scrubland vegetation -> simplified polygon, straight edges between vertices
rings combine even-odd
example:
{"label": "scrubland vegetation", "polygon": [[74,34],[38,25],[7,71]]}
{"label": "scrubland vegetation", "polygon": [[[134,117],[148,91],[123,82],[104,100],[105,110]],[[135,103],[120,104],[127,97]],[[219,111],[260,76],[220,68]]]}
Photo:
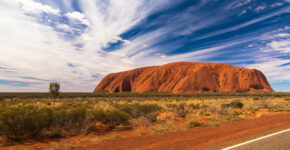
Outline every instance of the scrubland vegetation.
{"label": "scrubland vegetation", "polygon": [[179,95],[163,96],[168,93],[162,93],[157,96],[153,93],[143,96],[125,93],[124,95],[120,94],[114,97],[106,95],[92,97],[88,96],[69,98],[69,96],[56,99],[55,107],[52,99],[46,97],[28,96],[24,98],[18,95],[13,98],[2,95],[0,102],[0,134],[2,143],[14,141],[23,141],[31,139],[37,140],[45,138],[50,138],[67,137],[79,135],[97,134],[101,133],[104,134],[114,131],[136,129],[143,127],[147,129],[153,134],[159,133],[203,126],[217,126],[224,122],[240,120],[248,117],[263,109],[276,112],[281,111],[290,111],[290,94],[286,93],[275,94],[245,95],[229,95],[217,93],[213,94]]}

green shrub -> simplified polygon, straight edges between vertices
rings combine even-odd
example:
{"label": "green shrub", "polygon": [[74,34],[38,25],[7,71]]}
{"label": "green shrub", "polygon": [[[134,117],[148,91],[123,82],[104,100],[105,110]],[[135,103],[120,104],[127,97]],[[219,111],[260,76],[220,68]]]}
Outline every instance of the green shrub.
{"label": "green shrub", "polygon": [[193,105],[195,104],[190,104],[189,107],[190,108],[194,110],[200,109],[200,108],[199,104]]}
{"label": "green shrub", "polygon": [[226,109],[230,107],[230,104],[221,104],[220,108],[222,109]]}
{"label": "green shrub", "polygon": [[254,97],[251,99],[255,100],[259,100],[261,98],[257,97]]}
{"label": "green shrub", "polygon": [[234,101],[229,104],[231,108],[237,108],[242,109],[243,107],[243,103],[239,101]]}
{"label": "green shrub", "polygon": [[218,108],[215,106],[210,106],[206,109],[207,111],[208,112],[215,114],[219,112]]}
{"label": "green shrub", "polygon": [[100,121],[100,122],[104,120],[105,116],[105,114],[103,110],[99,109],[97,110],[91,110],[86,112],[86,115],[81,128],[82,132],[86,135],[94,131],[95,131],[96,128],[95,123],[99,121]]}
{"label": "green shrub", "polygon": [[146,114],[156,113],[156,114],[162,109],[159,105],[155,104],[146,104],[142,105],[135,104],[131,105],[118,105],[114,107],[121,111],[128,113],[132,118],[145,117],[148,115]]}
{"label": "green shrub", "polygon": [[177,106],[177,104],[167,104],[167,107],[173,109],[175,109]]}
{"label": "green shrub", "polygon": [[105,116],[105,112],[101,109],[97,109],[99,110],[91,110],[88,115],[88,119],[91,114],[93,116],[91,117],[92,119],[90,120],[95,121],[100,121],[104,120]]}
{"label": "green shrub", "polygon": [[177,117],[181,117],[184,118],[188,112],[185,107],[185,104],[181,104],[177,105],[175,109],[175,113]]}
{"label": "green shrub", "polygon": [[140,115],[137,111],[137,107],[140,105],[134,105],[130,104],[132,105],[115,105],[115,109],[116,108],[121,111],[125,112],[131,116],[132,118],[136,118],[140,116]]}
{"label": "green shrub", "polygon": [[114,110],[112,111],[107,111],[105,112],[105,116],[103,120],[103,123],[109,125],[110,128],[114,128],[114,127],[122,124],[126,125],[129,124],[129,120],[130,116],[125,112],[118,110]]}
{"label": "green shrub", "polygon": [[145,116],[148,120],[148,121],[153,122],[155,122],[157,119],[158,114],[156,113],[150,113]]}
{"label": "green shrub", "polygon": [[227,119],[228,122],[235,121],[243,120],[244,119],[240,117],[236,114],[231,114],[233,115],[228,115],[226,119]]}
{"label": "green shrub", "polygon": [[230,106],[230,104],[221,104],[220,108],[219,113],[224,115],[229,113],[228,109]]}
{"label": "green shrub", "polygon": [[65,132],[73,135],[78,133],[87,125],[88,121],[85,121],[87,116],[87,112],[86,108],[82,107],[78,107],[69,109],[70,108],[65,107],[61,107],[57,109],[56,109],[54,113],[53,122],[53,126],[60,130],[62,130],[62,128]]}
{"label": "green shrub", "polygon": [[48,108],[42,108],[38,110],[37,109],[30,114],[31,116],[31,120],[30,125],[31,123],[31,129],[30,131],[32,136],[36,136],[40,134],[43,129],[49,129],[52,123],[53,119],[53,113],[52,109]]}
{"label": "green shrub", "polygon": [[4,136],[7,140],[18,141],[24,140],[25,139],[39,136],[42,130],[47,129],[49,128],[52,122],[52,110],[48,108],[45,108],[39,109],[35,107],[30,106],[28,107],[4,108],[1,108],[0,113],[0,134]]}
{"label": "green shrub", "polygon": [[159,105],[155,104],[147,104],[143,105],[139,105],[139,107],[137,107],[137,111],[141,113],[139,114],[146,115],[150,113],[159,112],[157,111],[161,110],[161,107]]}
{"label": "green shrub", "polygon": [[205,124],[201,122],[195,121],[190,121],[189,123],[189,127],[192,128],[202,126],[206,125]]}

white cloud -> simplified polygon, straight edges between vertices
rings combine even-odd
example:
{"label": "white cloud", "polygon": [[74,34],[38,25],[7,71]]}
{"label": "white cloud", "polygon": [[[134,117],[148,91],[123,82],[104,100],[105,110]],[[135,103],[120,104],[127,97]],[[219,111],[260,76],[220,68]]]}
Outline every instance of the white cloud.
{"label": "white cloud", "polygon": [[275,36],[280,37],[289,37],[290,35],[289,33],[278,33],[280,34],[276,34]]}
{"label": "white cloud", "polygon": [[254,47],[256,45],[250,44],[249,43],[248,47]]}
{"label": "white cloud", "polygon": [[89,25],[88,19],[87,21],[85,15],[79,12],[75,11],[74,12],[66,13],[65,16],[69,17],[71,19],[77,20],[86,25]]}
{"label": "white cloud", "polygon": [[116,37],[110,42],[116,43],[114,42],[121,41],[126,45],[130,44],[131,42],[128,40],[123,39],[120,37]]}
{"label": "white cloud", "polygon": [[240,13],[239,12],[239,16],[240,16],[247,13],[247,10],[246,9],[244,10]]}
{"label": "white cloud", "polygon": [[20,6],[20,8],[26,12],[40,14],[38,13],[46,12],[44,13],[49,13],[57,15],[59,15],[60,11],[59,9],[56,9],[48,5],[44,5],[38,2],[36,2],[32,0],[3,0],[3,2],[11,6],[15,6],[16,5]]}
{"label": "white cloud", "polygon": [[244,0],[240,1],[234,1],[233,5],[235,5],[231,8],[234,9],[235,9],[243,6],[248,4],[253,0]]}
{"label": "white cloud", "polygon": [[79,19],[80,20],[85,18],[85,15],[79,12],[75,12],[77,11],[65,14],[67,16],[73,19]]}
{"label": "white cloud", "polygon": [[126,44],[124,45],[129,45],[131,42],[128,40],[126,40],[122,39],[122,41]]}
{"label": "white cloud", "polygon": [[71,32],[73,31],[71,27],[66,24],[58,24],[57,23],[56,28],[60,29]]}
{"label": "white cloud", "polygon": [[282,52],[283,53],[290,53],[290,39],[285,39],[287,40],[282,40],[276,41],[278,40],[271,41],[270,43],[266,44],[271,47],[271,49]]}
{"label": "white cloud", "polygon": [[271,7],[275,7],[282,6],[284,4],[279,2],[277,3],[275,3],[271,5]]}
{"label": "white cloud", "polygon": [[265,9],[267,7],[265,6],[259,6],[254,9],[256,10],[254,11],[259,12]]}

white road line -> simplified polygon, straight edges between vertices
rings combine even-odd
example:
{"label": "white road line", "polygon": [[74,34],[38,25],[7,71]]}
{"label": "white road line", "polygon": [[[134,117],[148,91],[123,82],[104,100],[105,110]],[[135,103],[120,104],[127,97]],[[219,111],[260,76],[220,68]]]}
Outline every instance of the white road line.
{"label": "white road line", "polygon": [[222,149],[223,150],[229,150],[243,145],[251,143],[256,141],[270,137],[275,135],[280,134],[285,132],[290,131],[290,127],[289,129],[284,130],[274,133],[268,135],[258,138],[245,142],[232,146]]}

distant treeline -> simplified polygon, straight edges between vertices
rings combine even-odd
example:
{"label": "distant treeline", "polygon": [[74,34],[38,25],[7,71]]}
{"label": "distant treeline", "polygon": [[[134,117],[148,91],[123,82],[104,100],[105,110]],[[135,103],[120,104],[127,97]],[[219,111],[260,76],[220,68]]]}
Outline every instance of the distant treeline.
{"label": "distant treeline", "polygon": [[[74,98],[79,97],[83,98],[94,97],[245,97],[243,96],[249,97],[256,96],[261,97],[259,96],[266,97],[279,97],[290,96],[290,92],[283,92],[263,93],[252,94],[248,93],[238,93],[224,92],[204,93],[184,94],[177,94],[161,92],[160,93],[156,92],[148,93],[134,93],[130,92],[112,93],[82,93],[74,92],[68,93],[70,92],[65,92],[60,94],[59,98]],[[6,98],[24,98],[22,99],[29,98],[49,98],[50,94],[45,92],[43,93],[10,93],[6,92],[8,93],[0,93],[0,100]]]}

